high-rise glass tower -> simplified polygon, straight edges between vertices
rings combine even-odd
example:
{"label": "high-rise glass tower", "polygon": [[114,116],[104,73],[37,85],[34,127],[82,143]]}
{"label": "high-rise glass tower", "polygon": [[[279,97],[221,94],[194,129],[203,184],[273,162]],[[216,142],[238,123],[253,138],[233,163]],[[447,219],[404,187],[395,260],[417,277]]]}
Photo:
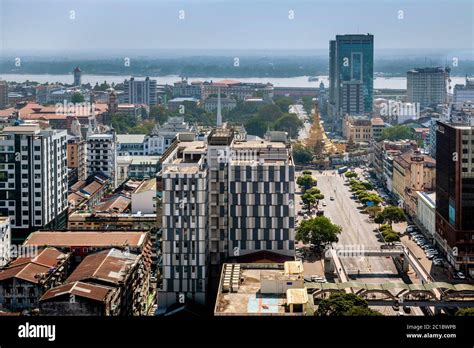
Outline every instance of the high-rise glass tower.
{"label": "high-rise glass tower", "polygon": [[356,115],[366,114],[372,112],[373,95],[373,71],[374,39],[373,35],[347,34],[349,35],[337,35],[335,40],[330,40],[330,52],[329,75],[330,84],[329,88],[330,94],[330,106],[332,115],[335,117],[335,121],[341,119],[345,114]]}

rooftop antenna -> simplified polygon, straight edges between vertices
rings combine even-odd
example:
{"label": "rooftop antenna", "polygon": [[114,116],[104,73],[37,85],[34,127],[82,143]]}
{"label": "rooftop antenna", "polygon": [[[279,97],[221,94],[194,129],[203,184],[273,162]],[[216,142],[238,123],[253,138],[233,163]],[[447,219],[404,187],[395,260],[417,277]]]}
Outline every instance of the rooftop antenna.
{"label": "rooftop antenna", "polygon": [[220,86],[218,86],[218,92],[217,109],[217,127],[222,127],[222,122],[221,105],[221,101]]}

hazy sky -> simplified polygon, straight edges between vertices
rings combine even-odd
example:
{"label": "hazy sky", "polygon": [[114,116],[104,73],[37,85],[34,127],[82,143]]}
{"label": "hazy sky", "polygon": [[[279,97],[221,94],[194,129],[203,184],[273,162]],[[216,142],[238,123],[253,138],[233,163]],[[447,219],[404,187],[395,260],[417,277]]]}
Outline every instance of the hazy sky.
{"label": "hazy sky", "polygon": [[[473,49],[474,35],[474,0],[290,0],[97,0],[0,0],[0,48],[8,52],[35,50],[59,51],[72,50],[107,52],[107,50],[138,49],[327,49],[329,40],[337,34],[350,33],[371,33],[375,35],[376,49],[398,48]],[[184,10],[184,19],[180,19],[180,10]]]}

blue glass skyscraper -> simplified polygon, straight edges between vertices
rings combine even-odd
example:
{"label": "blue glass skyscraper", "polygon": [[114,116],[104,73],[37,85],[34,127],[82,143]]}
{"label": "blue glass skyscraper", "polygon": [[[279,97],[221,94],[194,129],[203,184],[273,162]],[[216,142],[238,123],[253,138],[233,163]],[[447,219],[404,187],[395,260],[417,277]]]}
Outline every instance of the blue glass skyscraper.
{"label": "blue glass skyscraper", "polygon": [[329,76],[330,84],[329,88],[330,94],[330,100],[332,111],[335,121],[339,121],[344,114],[357,115],[368,114],[372,112],[373,96],[373,73],[374,39],[373,35],[347,34],[349,35],[337,35],[335,40],[330,40],[330,53]]}

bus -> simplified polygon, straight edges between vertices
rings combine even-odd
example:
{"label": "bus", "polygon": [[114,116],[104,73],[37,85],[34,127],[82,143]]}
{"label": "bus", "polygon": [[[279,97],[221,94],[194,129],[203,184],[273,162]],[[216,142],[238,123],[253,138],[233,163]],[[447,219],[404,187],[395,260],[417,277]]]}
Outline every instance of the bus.
{"label": "bus", "polygon": [[346,166],[342,167],[341,166],[338,170],[339,175],[340,174],[345,173],[348,169],[348,167]]}

